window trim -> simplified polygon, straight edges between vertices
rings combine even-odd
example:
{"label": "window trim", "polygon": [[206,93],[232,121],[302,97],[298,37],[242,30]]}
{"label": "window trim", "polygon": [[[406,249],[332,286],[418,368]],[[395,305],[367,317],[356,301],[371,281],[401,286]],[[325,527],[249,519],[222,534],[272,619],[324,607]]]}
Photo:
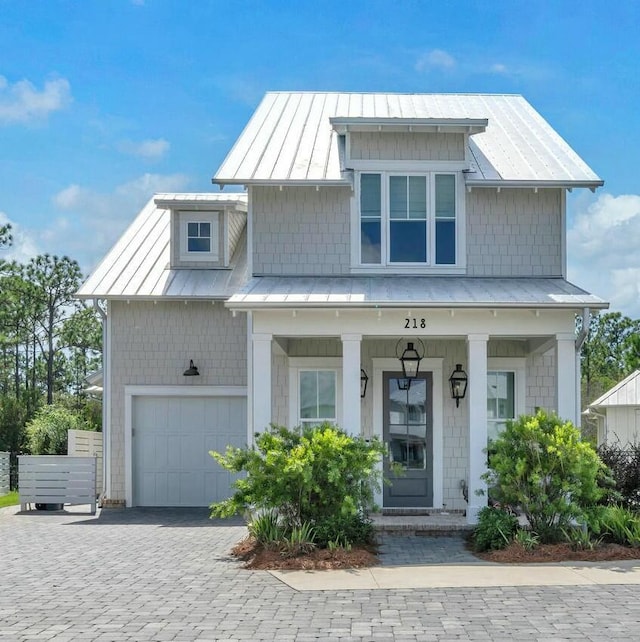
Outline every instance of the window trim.
{"label": "window trim", "polygon": [[[493,372],[512,372],[514,375],[514,418],[526,413],[526,358],[522,357],[494,357],[487,359],[487,375]],[[490,433],[489,426],[503,422],[498,420],[490,419],[487,412],[487,432]]]}
{"label": "window trim", "polygon": [[[219,247],[220,243],[220,212],[216,211],[203,211],[181,210],[178,212],[179,220],[180,241],[179,250],[179,258],[183,261],[191,261],[214,262],[219,261],[220,257]],[[197,252],[188,250],[188,225],[191,223],[210,223],[210,246],[211,250],[208,252]]]}
{"label": "window trim", "polygon": [[300,371],[312,371],[316,370],[333,371],[336,373],[336,425],[342,426],[342,357],[289,357],[289,424],[293,426],[303,425],[299,413],[300,388],[299,384],[300,378]]}
{"label": "window trim", "polygon": [[[466,200],[464,182],[461,172],[444,166],[427,170],[417,167],[392,167],[387,165],[385,170],[361,167],[354,172],[354,188],[351,201],[351,272],[355,274],[426,274],[459,275],[466,273]],[[432,261],[425,263],[392,263],[389,259],[390,248],[389,237],[390,222],[389,205],[389,180],[390,176],[427,176],[427,257]],[[382,263],[378,264],[361,263],[361,227],[360,212],[361,174],[381,174],[381,245]],[[434,264],[436,251],[435,182],[435,175],[454,175],[456,183],[455,191],[456,199],[456,264]]]}

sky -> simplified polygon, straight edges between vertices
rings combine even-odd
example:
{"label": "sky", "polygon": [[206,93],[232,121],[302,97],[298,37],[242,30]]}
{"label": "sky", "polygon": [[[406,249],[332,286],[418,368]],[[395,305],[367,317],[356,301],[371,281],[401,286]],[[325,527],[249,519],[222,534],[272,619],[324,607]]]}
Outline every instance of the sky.
{"label": "sky", "polygon": [[568,197],[567,235],[569,280],[611,302],[611,309],[640,319],[640,185],[638,181],[640,114],[640,1],[491,0],[456,2],[428,0],[279,1],[129,0],[0,0],[0,222],[13,224],[14,247],[0,251],[0,258],[25,260],[39,253],[67,255],[79,262],[86,275],[95,266],[154,192],[217,191],[210,180],[267,90],[514,93],[523,95],[606,183],[594,193],[575,189]]}

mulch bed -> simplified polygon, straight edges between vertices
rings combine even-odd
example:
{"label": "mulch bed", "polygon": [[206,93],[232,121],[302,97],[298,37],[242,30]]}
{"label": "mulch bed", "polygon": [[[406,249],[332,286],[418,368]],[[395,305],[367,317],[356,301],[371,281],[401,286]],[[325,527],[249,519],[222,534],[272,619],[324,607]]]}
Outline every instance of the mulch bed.
{"label": "mulch bed", "polygon": [[570,544],[565,543],[553,544],[542,544],[531,551],[527,551],[520,545],[514,542],[504,549],[480,553],[474,552],[477,557],[487,561],[508,564],[537,563],[548,563],[570,561],[590,561],[590,562],[640,559],[640,549],[627,547],[616,544],[603,544],[593,550],[573,550]]}

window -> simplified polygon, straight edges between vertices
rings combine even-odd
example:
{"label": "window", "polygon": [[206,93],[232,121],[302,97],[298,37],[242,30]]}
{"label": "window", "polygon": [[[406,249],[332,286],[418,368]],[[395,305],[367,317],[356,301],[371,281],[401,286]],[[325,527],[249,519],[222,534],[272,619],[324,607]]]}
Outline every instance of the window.
{"label": "window", "polygon": [[361,173],[359,188],[360,242],[360,264],[368,266],[405,265],[440,266],[454,266],[458,263],[457,240],[456,174],[433,174],[405,175],[386,173]]}
{"label": "window", "polygon": [[515,419],[525,412],[525,358],[490,358],[488,362],[487,383],[487,423],[488,441],[494,440],[505,429],[507,420]]}
{"label": "window", "polygon": [[184,261],[202,261],[217,262],[219,258],[219,230],[220,220],[218,212],[192,211],[179,211],[180,259]]}
{"label": "window", "polygon": [[332,370],[299,370],[299,406],[298,417],[300,424],[319,424],[324,421],[337,422],[336,403],[336,372]]}

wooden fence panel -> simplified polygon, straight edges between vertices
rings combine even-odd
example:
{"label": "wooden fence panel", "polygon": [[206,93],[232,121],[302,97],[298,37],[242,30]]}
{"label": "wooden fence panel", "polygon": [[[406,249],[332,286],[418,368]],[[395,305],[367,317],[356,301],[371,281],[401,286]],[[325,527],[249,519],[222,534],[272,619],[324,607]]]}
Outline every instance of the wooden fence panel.
{"label": "wooden fence panel", "polygon": [[26,510],[28,504],[34,503],[53,504],[90,504],[92,513],[96,513],[96,457],[83,457],[59,455],[18,456],[19,474],[19,494],[21,510]]}
{"label": "wooden fence panel", "polygon": [[0,452],[0,496],[3,495],[8,494],[10,490],[10,453],[6,452]]}
{"label": "wooden fence panel", "polygon": [[97,480],[96,491],[98,496],[102,493],[103,487],[103,432],[78,430],[68,430],[68,455],[77,456],[95,456],[97,459]]}

